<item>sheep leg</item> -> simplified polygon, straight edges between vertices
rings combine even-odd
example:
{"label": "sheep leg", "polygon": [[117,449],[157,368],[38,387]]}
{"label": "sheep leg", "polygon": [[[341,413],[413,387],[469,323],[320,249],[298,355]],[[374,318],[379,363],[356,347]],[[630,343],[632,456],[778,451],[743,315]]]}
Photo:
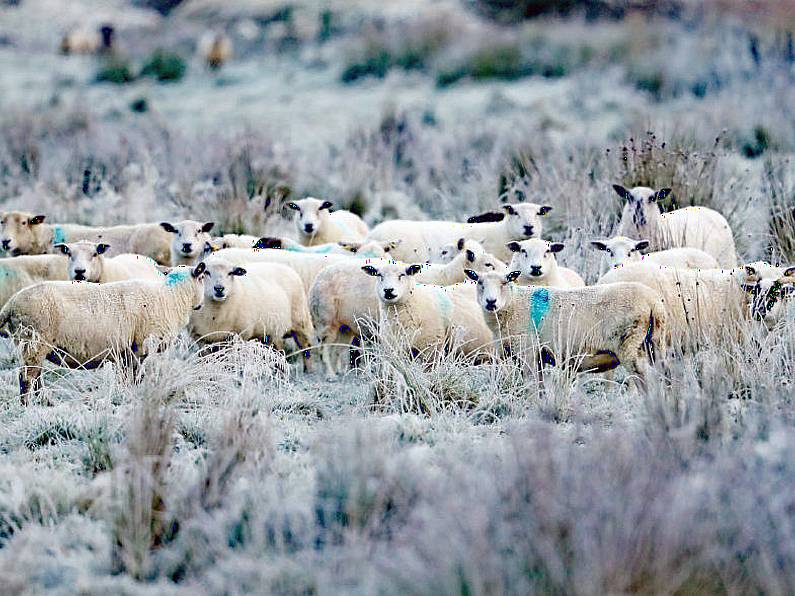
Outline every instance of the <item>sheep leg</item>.
{"label": "sheep leg", "polygon": [[351,341],[351,347],[349,352],[350,360],[350,367],[353,369],[359,368],[363,357],[363,351],[361,345],[361,340],[358,336],[354,336]]}

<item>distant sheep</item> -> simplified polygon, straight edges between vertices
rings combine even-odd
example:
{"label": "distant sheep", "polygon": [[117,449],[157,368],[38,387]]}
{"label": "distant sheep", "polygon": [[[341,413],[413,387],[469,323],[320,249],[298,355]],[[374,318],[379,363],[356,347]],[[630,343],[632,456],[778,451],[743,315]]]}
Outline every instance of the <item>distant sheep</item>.
{"label": "distant sheep", "polygon": [[108,256],[127,253],[139,254],[150,257],[162,265],[168,265],[170,261],[170,252],[171,236],[162,229],[160,225],[152,223],[103,227],[95,227],[72,224],[45,224],[45,215],[14,211],[0,213],[0,246],[5,253],[10,256],[44,254],[52,252],[56,244],[85,240],[106,243],[111,246]]}
{"label": "distant sheep", "polygon": [[100,52],[110,52],[113,48],[115,30],[113,26],[109,25],[103,25],[97,30],[93,30],[82,28],[74,29],[66,33],[61,39],[60,48],[61,52],[66,55],[75,54],[94,54]]}
{"label": "distant sheep", "polygon": [[223,33],[217,33],[211,39],[204,49],[204,59],[208,67],[212,70],[218,70],[231,59],[233,51],[232,46],[232,42],[229,36]]}
{"label": "distant sheep", "polygon": [[447,221],[421,221],[399,220],[386,221],[373,228],[368,238],[378,240],[402,240],[401,244],[393,254],[396,259],[408,262],[428,261],[439,254],[443,246],[457,242],[459,238],[471,239],[481,242],[488,252],[503,261],[510,261],[511,255],[505,244],[512,241],[540,237],[542,230],[541,218],[552,210],[551,206],[532,203],[503,204],[504,217],[499,221],[490,221],[483,223],[463,223]]}
{"label": "distant sheep", "polygon": [[334,206],[332,202],[310,197],[287,203],[288,207],[296,212],[294,221],[300,244],[307,246],[313,246],[321,244],[335,243],[341,240],[356,241],[364,239],[368,233],[367,225],[355,214],[346,210],[329,211]]}
{"label": "distant sheep", "polygon": [[724,217],[716,211],[703,207],[688,207],[661,214],[658,202],[664,199],[671,193],[671,189],[665,188],[658,191],[645,187],[638,187],[628,190],[619,185],[613,185],[614,190],[625,202],[617,234],[634,238],[644,238],[649,240],[651,250],[656,251],[679,247],[699,248],[716,259],[720,267],[729,268],[737,265],[736,249],[732,231]]}
{"label": "distant sheep", "polygon": [[646,261],[666,266],[693,269],[715,269],[719,268],[717,260],[702,250],[695,248],[687,247],[675,248],[643,254],[650,244],[649,240],[636,240],[623,236],[616,236],[610,239],[590,241],[593,247],[605,253],[605,258],[609,268],[619,267],[629,262]]}
{"label": "distant sheep", "polygon": [[70,367],[92,367],[109,360],[132,366],[149,353],[171,342],[188,323],[190,312],[201,307],[204,293],[201,277],[205,264],[200,264],[195,268],[179,267],[157,282],[139,280],[100,284],[51,281],[37,283],[20,291],[9,300],[0,312],[0,328],[10,337],[21,353],[22,365],[19,377],[20,391],[24,402],[30,393],[40,389],[42,366],[45,359]]}
{"label": "distant sheep", "polygon": [[68,261],[66,257],[59,255],[31,255],[0,259],[0,307],[6,304],[9,299],[20,290],[41,281],[69,281],[68,270]]}
{"label": "distant sheep", "polygon": [[162,229],[171,234],[170,253],[170,266],[187,265],[195,265],[201,257],[205,248],[205,243],[210,240],[209,232],[214,228],[214,222],[200,222],[192,220],[184,220],[177,223],[160,222]]}
{"label": "distant sheep", "polygon": [[163,274],[154,260],[141,255],[125,254],[109,257],[105,256],[110,247],[108,244],[85,241],[80,241],[75,243],[59,244],[54,247],[67,257],[68,278],[74,281],[86,281],[94,283],[105,283],[137,279],[157,280],[162,278]]}
{"label": "distant sheep", "polygon": [[478,300],[490,329],[502,345],[505,352],[516,356],[524,350],[529,351],[531,361],[570,365],[584,371],[603,372],[621,364],[631,373],[638,375],[642,380],[646,378],[665,325],[665,309],[654,291],[640,283],[626,283],[566,289],[515,286],[513,282],[519,277],[519,271],[503,272],[475,272],[470,270],[466,273],[477,285]]}
{"label": "distant sheep", "polygon": [[571,288],[584,287],[585,283],[581,276],[571,269],[558,265],[555,254],[566,248],[563,243],[555,242],[535,238],[518,242],[514,241],[508,244],[507,248],[514,254],[509,267],[510,271],[518,270],[522,273],[517,281],[520,285],[545,286],[560,288]]}

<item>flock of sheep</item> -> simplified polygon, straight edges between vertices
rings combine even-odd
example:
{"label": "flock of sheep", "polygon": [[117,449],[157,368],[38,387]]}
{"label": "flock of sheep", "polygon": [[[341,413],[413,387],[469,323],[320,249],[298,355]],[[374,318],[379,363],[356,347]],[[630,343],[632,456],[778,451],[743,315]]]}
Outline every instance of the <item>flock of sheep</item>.
{"label": "flock of sheep", "polygon": [[348,354],[366,342],[392,342],[414,358],[427,359],[443,351],[454,353],[476,364],[496,359],[609,373],[620,364],[641,385],[655,359],[666,358],[672,349],[695,350],[699,342],[738,332],[740,323],[756,317],[771,327],[782,315],[795,270],[759,262],[738,266],[731,228],[718,212],[699,206],[662,213],[658,204],[671,190],[613,186],[625,205],[616,238],[590,243],[605,254],[609,270],[591,287],[577,273],[556,263],[564,244],[542,240],[543,219],[553,208],[529,202],[504,204],[500,212],[471,217],[469,222],[392,220],[369,229],[359,217],[346,210],[332,211],[333,203],[312,198],[286,203],[294,212],[295,237],[211,236],[215,224],[191,220],[106,227],[49,223],[44,215],[8,211],[0,217],[0,245],[8,257],[0,260],[0,332],[15,343],[22,358],[19,379],[22,400],[41,388],[41,374],[45,359],[63,366],[88,368],[109,360],[134,369],[151,351],[165,348],[186,328],[201,345],[237,338],[262,342],[284,352],[301,354],[305,371],[319,356],[331,376],[348,366]]}

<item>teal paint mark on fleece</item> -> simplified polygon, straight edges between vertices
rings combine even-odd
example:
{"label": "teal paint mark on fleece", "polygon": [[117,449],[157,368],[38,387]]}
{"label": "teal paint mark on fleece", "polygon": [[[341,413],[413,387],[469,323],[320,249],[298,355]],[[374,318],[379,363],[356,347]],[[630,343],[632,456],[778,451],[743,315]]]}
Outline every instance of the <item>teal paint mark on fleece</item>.
{"label": "teal paint mark on fleece", "polygon": [[52,243],[53,245],[67,242],[66,236],[63,230],[60,226],[53,226],[52,231],[53,234],[52,239]]}
{"label": "teal paint mark on fleece", "polygon": [[434,288],[435,292],[435,295],[440,312],[446,324],[450,323],[453,307],[452,301],[448,295],[446,289],[442,288]]}
{"label": "teal paint mark on fleece", "polygon": [[329,245],[318,248],[312,247],[299,247],[291,246],[286,248],[287,251],[309,254],[326,254],[330,252],[334,246]]}
{"label": "teal paint mark on fleece", "polygon": [[7,267],[0,266],[0,281],[2,281],[8,278],[16,276],[16,272],[15,270],[6,268]]}
{"label": "teal paint mark on fleece", "polygon": [[550,299],[548,290],[545,288],[540,288],[533,291],[531,298],[531,307],[530,312],[532,325],[537,330],[539,330],[542,322],[550,307]]}
{"label": "teal paint mark on fleece", "polygon": [[169,273],[166,278],[166,286],[172,287],[186,280],[189,275],[189,271],[175,271]]}

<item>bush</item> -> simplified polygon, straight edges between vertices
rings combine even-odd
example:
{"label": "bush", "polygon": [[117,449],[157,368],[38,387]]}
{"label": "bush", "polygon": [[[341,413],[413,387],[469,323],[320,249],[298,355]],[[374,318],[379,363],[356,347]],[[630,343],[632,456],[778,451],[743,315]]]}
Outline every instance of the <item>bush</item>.
{"label": "bush", "polygon": [[114,56],[105,61],[97,72],[95,79],[98,82],[107,82],[117,84],[125,84],[134,81],[135,77],[132,72],[129,62],[125,59]]}
{"label": "bush", "polygon": [[151,76],[162,82],[173,82],[178,81],[183,78],[187,68],[186,63],[182,57],[175,53],[164,50],[156,50],[144,66],[141,72],[141,76]]}

